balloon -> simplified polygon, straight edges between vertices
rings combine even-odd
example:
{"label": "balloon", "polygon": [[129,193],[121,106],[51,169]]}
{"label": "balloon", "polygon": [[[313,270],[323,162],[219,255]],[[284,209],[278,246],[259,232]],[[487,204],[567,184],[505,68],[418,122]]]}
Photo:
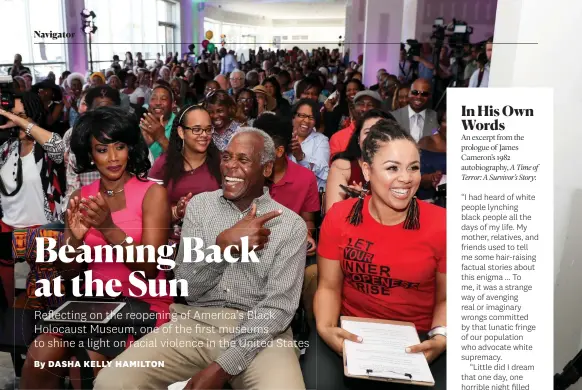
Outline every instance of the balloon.
{"label": "balloon", "polygon": [[206,39],[211,40],[213,37],[213,32],[210,30],[208,30],[205,35]]}
{"label": "balloon", "polygon": [[213,53],[215,49],[215,45],[213,43],[209,43],[207,47],[207,49],[209,53]]}
{"label": "balloon", "polygon": [[205,50],[209,44],[209,41],[207,40],[203,40],[202,42],[202,46]]}

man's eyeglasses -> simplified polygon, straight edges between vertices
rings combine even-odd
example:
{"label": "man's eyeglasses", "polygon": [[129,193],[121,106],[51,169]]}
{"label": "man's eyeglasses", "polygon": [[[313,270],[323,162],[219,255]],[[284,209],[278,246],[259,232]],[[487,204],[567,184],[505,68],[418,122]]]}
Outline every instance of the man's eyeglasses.
{"label": "man's eyeglasses", "polygon": [[203,127],[197,126],[188,127],[186,126],[182,126],[184,130],[188,130],[191,131],[192,134],[196,135],[200,135],[204,132],[209,135],[212,135],[214,131],[213,127],[201,128]]}
{"label": "man's eyeglasses", "polygon": [[307,119],[311,121],[314,121],[315,119],[315,117],[310,115],[299,113],[296,116],[300,119]]}
{"label": "man's eyeglasses", "polygon": [[245,103],[250,102],[254,99],[251,98],[239,98],[238,101],[239,102]]}
{"label": "man's eyeglasses", "polygon": [[231,81],[235,81],[235,80],[237,81],[241,81],[245,79],[243,78],[230,78]]}
{"label": "man's eyeglasses", "polygon": [[430,92],[426,91],[424,91],[412,90],[411,93],[414,96],[419,96],[419,95],[423,97],[428,97],[430,96]]}

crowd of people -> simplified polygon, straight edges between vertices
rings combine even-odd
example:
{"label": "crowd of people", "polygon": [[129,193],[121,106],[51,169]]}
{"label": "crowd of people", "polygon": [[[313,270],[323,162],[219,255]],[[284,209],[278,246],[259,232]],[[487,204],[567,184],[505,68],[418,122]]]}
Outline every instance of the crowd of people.
{"label": "crowd of people", "polygon": [[[446,244],[445,209],[440,189],[446,181],[446,114],[444,108],[433,111],[432,75],[431,63],[425,64],[422,74],[412,74],[404,51],[400,63],[400,74],[377,73],[377,85],[362,84],[362,56],[351,62],[336,49],[251,51],[250,60],[242,64],[227,49],[195,56],[193,44],[181,60],[171,55],[148,64],[140,53],[127,53],[122,63],[116,54],[109,69],[87,74],[64,72],[56,82],[54,74],[34,85],[18,54],[12,67],[14,103],[10,110],[0,110],[7,123],[0,127],[8,135],[0,148],[1,232],[40,227],[63,231],[65,243],[74,249],[86,244],[91,246],[140,244],[158,247],[169,242],[179,243],[174,276],[189,281],[186,302],[177,303],[170,297],[148,296],[141,298],[160,317],[157,326],[166,331],[149,333],[141,341],[190,338],[237,341],[228,348],[129,348],[132,335],[114,335],[128,346],[89,350],[91,360],[165,360],[165,369],[132,369],[132,375],[123,374],[120,368],[95,369],[97,389],[162,387],[190,377],[187,388],[222,388],[228,382],[235,388],[361,388],[361,381],[344,378],[341,358],[343,340],[362,341],[339,327],[339,315],[414,322],[423,342],[408,352],[423,352],[431,365],[437,388],[446,388]],[[36,361],[70,360],[72,352],[64,347],[46,347],[63,335],[47,332],[36,337],[44,342],[30,346],[20,388],[59,388],[62,376],[79,377],[66,367],[40,368]],[[185,263],[180,237],[198,237],[223,249],[240,244],[246,235],[250,249],[256,244],[261,262],[245,268],[237,263]],[[119,279],[127,296],[131,272],[140,270],[146,279],[163,279],[169,276],[149,263],[89,263],[102,280]],[[289,327],[301,302],[306,311],[311,331],[303,372],[293,348],[262,346],[261,342],[294,339]],[[265,328],[264,334],[235,331],[225,334],[176,334],[175,321],[184,326]],[[237,321],[192,319],[192,310],[206,313],[255,311],[264,315]],[[81,273],[80,264],[56,262],[59,272],[72,276]],[[488,65],[475,67],[479,86],[486,85]],[[1,272],[9,303],[14,300],[13,283]],[[480,49],[468,46],[467,65],[481,58]],[[89,334],[91,339],[111,339],[113,335]],[[168,319],[166,313],[182,313],[177,319]],[[1,267],[11,267],[10,259],[2,259]]]}

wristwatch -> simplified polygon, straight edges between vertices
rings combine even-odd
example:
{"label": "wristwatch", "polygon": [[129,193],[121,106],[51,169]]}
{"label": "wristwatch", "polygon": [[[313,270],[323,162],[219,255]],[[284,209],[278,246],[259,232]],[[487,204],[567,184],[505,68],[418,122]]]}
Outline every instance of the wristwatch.
{"label": "wristwatch", "polygon": [[447,337],[446,331],[446,327],[442,326],[437,326],[430,330],[428,333],[429,338],[433,339],[432,338],[439,335],[442,336]]}

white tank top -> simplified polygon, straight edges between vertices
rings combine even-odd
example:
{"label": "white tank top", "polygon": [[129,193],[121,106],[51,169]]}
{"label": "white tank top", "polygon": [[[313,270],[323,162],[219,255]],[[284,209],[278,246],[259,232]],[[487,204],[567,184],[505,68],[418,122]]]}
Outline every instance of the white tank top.
{"label": "white tank top", "polygon": [[[36,225],[43,225],[48,223],[44,210],[44,197],[41,179],[39,174],[40,170],[35,164],[34,153],[34,149],[26,156],[21,158],[22,162],[22,170],[23,182],[21,188],[14,196],[10,197],[0,194],[1,203],[4,223],[15,228],[23,228]],[[12,173],[17,172],[17,165],[18,157],[12,153],[0,171],[0,176],[8,193],[10,193],[16,189],[16,176]]]}

